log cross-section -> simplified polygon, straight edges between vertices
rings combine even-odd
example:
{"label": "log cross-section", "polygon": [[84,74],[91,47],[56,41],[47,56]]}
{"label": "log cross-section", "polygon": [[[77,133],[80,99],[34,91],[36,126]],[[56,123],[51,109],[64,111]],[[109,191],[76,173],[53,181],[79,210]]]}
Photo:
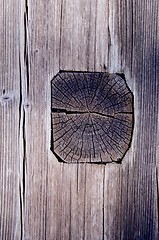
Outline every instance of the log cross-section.
{"label": "log cross-section", "polygon": [[64,71],[57,74],[52,81],[52,141],[51,148],[59,160],[66,162],[80,163],[81,162],[101,163],[116,162],[120,162],[129,148],[131,143],[133,127],[133,95],[126,83],[125,78],[119,74],[114,74],[94,72],[64,72]]}

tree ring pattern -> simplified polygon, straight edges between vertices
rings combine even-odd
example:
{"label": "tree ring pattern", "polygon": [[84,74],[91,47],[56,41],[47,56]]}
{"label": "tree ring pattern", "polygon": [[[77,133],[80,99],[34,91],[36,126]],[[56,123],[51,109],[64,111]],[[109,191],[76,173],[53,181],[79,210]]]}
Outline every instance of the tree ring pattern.
{"label": "tree ring pattern", "polygon": [[74,72],[60,71],[53,79],[51,83],[52,97],[51,104],[52,126],[52,136],[51,149],[58,159],[60,161],[71,163],[80,163],[84,162],[97,163],[122,162],[121,161],[129,148],[131,143],[133,128],[134,111],[133,104],[133,95],[129,88],[123,75],[115,73],[111,74],[106,72],[102,73],[98,72]]}

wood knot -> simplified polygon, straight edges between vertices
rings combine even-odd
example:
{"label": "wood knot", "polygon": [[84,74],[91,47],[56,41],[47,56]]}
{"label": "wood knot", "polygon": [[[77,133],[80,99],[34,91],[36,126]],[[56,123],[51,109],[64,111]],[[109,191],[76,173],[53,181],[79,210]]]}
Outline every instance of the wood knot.
{"label": "wood knot", "polygon": [[1,104],[4,104],[11,100],[12,100],[13,97],[12,94],[10,94],[6,93],[5,89],[3,89],[2,94],[0,97],[0,100]]}
{"label": "wood knot", "polygon": [[97,163],[120,162],[129,148],[132,137],[134,113],[133,108],[133,95],[126,83],[124,75],[120,74],[114,74],[94,72],[69,72],[61,71],[52,79],[52,136],[51,149],[60,162],[61,161],[72,163],[80,163],[82,162]]}

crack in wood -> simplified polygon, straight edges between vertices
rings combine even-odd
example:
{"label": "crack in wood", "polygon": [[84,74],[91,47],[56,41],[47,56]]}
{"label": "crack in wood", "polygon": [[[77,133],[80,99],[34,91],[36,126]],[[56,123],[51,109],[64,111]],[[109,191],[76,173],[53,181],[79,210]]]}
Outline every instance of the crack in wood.
{"label": "crack in wood", "polygon": [[114,118],[118,119],[115,115],[120,114],[133,114],[133,112],[120,112],[114,113],[114,115],[110,115],[98,112],[89,111],[89,108],[88,111],[82,111],[84,112],[80,111],[69,111],[65,109],[56,108],[52,108],[52,112],[57,113],[64,113],[69,115],[73,114],[71,115],[77,114],[75,115],[80,114],[91,114],[89,115],[94,114],[99,115],[109,118]]}
{"label": "crack in wood", "polygon": [[51,106],[52,116],[52,141],[51,149],[59,159],[66,162],[83,163],[81,162],[97,163],[120,162],[126,153],[130,146],[132,137],[134,113],[133,104],[133,95],[126,83],[125,77],[120,74],[99,73],[81,72],[68,72],[62,71],[56,75],[52,81],[52,102]]}
{"label": "crack in wood", "polygon": [[25,96],[26,98],[29,94],[30,70],[29,64],[30,60],[29,58],[28,31],[28,1],[26,0],[23,3],[23,11],[21,17],[22,27],[23,25],[20,35],[21,33],[19,52],[19,65],[20,81],[19,86],[20,90],[19,97],[19,141],[21,156],[20,167],[19,192],[20,198],[19,196],[20,202],[20,214],[21,220],[20,218],[21,228],[21,234],[20,239],[24,239],[24,210],[25,206],[26,176],[26,162],[27,158],[26,153],[27,144],[26,137],[26,108],[28,108],[29,104],[25,104],[24,102],[26,101]]}

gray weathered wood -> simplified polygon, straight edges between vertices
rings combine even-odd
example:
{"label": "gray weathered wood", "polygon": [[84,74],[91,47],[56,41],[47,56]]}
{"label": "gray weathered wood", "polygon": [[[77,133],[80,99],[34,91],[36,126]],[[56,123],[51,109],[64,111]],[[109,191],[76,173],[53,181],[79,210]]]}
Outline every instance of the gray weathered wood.
{"label": "gray weathered wood", "polygon": [[21,148],[23,144],[21,141],[21,131],[20,127],[22,122],[21,108],[20,93],[20,82],[19,53],[19,42],[20,20],[20,10],[19,6],[20,2],[17,0],[14,4],[12,0],[0,1],[0,7],[1,11],[0,18],[0,52],[1,54],[0,67],[0,134],[1,138],[0,143],[0,239],[20,239],[21,235],[22,209],[22,204],[21,200],[23,192],[21,185],[22,179],[20,158],[22,161],[22,152]]}
{"label": "gray weathered wood", "polygon": [[[158,146],[159,139],[158,130],[158,94],[159,90],[158,75],[159,28],[158,24],[159,16],[158,12],[159,8],[157,0],[138,0],[134,1],[128,0],[119,1],[115,0],[46,0],[31,0],[23,2],[6,0],[0,3],[2,11],[0,16],[1,58],[0,68],[1,74],[1,108],[0,112],[1,126],[0,130],[2,139],[0,148],[1,160],[1,190],[0,213],[1,217],[0,238],[5,239],[42,239],[106,239],[111,240],[124,239],[158,239],[158,161],[159,157]],[[93,164],[69,164],[59,163],[50,149],[51,137],[51,79],[61,70],[124,73],[130,88],[134,95],[134,111],[135,121],[132,145],[126,154],[121,165],[111,164],[105,166]]]}

